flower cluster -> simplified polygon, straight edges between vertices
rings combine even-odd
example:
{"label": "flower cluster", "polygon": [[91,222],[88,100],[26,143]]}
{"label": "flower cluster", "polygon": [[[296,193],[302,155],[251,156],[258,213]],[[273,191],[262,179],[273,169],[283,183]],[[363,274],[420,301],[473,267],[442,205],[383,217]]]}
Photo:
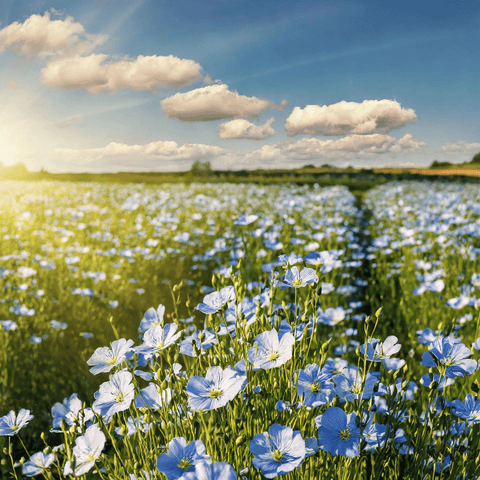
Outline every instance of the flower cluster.
{"label": "flower cluster", "polygon": [[[46,292],[25,292],[61,264],[79,284],[69,286],[65,295],[94,308],[116,309],[120,317],[119,301],[109,298],[105,286],[111,278],[137,295],[149,286],[139,278],[140,266],[172,256],[178,269],[187,268],[189,277],[172,287],[166,279],[160,286],[170,295],[164,305],[140,310],[139,324],[127,325],[136,340],[120,338],[114,317],[109,315],[116,339],[103,342],[90,332],[77,331],[76,340],[81,343],[94,392],[91,402],[74,392],[51,407],[51,431],[59,445],[43,448],[17,464],[14,459],[33,415],[27,409],[13,410],[0,417],[0,436],[8,437],[8,466],[26,476],[76,477],[97,475],[106,479],[230,480],[240,478],[338,478],[347,464],[352,478],[381,475],[394,478],[414,465],[421,478],[470,478],[480,474],[474,459],[479,448],[480,392],[477,376],[480,345],[474,312],[479,281],[478,250],[469,240],[477,235],[478,201],[465,202],[464,191],[447,186],[445,192],[421,186],[416,194],[403,185],[392,185],[369,191],[362,209],[347,189],[295,188],[286,192],[278,187],[276,207],[252,209],[224,188],[217,197],[207,197],[203,190],[145,194],[118,194],[117,206],[131,223],[131,245],[86,218],[92,206],[69,212],[75,230],[106,246],[93,252],[78,243],[70,245],[69,230],[51,222],[68,246],[51,258],[37,257],[33,266],[21,265],[29,255],[12,252],[7,269],[0,266],[0,276],[10,278],[6,291],[17,291],[19,300],[4,303],[16,320],[2,320],[1,338],[12,339],[20,330],[31,349],[68,336],[74,327],[66,321],[48,319],[49,334],[37,330],[25,336],[25,325],[37,315],[44,302],[27,305],[29,299],[41,299]],[[111,261],[103,272],[94,262],[89,269],[82,265],[88,255]],[[189,225],[175,209],[184,201],[193,207]],[[253,198],[258,187],[241,187],[246,198]],[[450,214],[436,202],[439,198],[455,212]],[[438,320],[430,311],[455,316]],[[42,216],[46,229],[54,212]],[[460,261],[463,271],[457,271],[452,257]],[[121,272],[139,263],[126,277]],[[212,271],[212,284],[202,285]],[[89,339],[100,342],[89,348]]]}

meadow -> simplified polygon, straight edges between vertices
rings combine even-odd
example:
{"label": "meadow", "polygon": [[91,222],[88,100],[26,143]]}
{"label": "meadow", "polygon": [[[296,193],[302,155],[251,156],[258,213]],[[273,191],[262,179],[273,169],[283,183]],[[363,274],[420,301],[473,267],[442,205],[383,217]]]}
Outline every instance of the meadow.
{"label": "meadow", "polygon": [[8,181],[0,182],[0,436],[0,474],[9,479],[37,475],[50,478],[225,480],[275,478],[296,479],[433,478],[477,478],[480,474],[480,418],[479,381],[480,319],[476,294],[480,288],[480,206],[478,184],[435,181],[392,181],[354,195],[346,186],[278,184],[178,183],[156,185],[43,181],[34,182]]}

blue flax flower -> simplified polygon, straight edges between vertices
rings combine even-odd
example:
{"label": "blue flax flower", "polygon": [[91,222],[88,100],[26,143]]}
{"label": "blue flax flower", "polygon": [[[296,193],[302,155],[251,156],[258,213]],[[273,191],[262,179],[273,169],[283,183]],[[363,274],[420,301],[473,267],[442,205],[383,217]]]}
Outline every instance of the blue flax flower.
{"label": "blue flax flower", "polygon": [[90,372],[95,375],[99,373],[110,372],[115,366],[119,365],[126,360],[126,355],[131,349],[134,343],[133,340],[127,340],[123,338],[111,343],[111,349],[104,347],[97,348],[93,354],[87,362],[88,365],[91,366]]}
{"label": "blue flax flower", "polygon": [[181,480],[237,480],[237,475],[235,471],[231,465],[225,462],[219,462],[208,464],[210,463],[197,463],[195,466],[195,471],[184,474],[181,478]]}
{"label": "blue flax flower", "polygon": [[77,423],[80,425],[84,425],[85,423],[93,420],[94,414],[90,408],[83,408],[82,402],[78,397],[76,392],[69,397],[65,398],[62,403],[56,402],[50,411],[53,417],[53,427],[51,431],[57,433],[62,433],[62,420],[64,420],[68,426],[72,427]]}
{"label": "blue flax flower", "polygon": [[17,329],[18,328],[18,324],[16,322],[9,320],[4,320],[0,321],[0,325],[4,331],[12,331]]}
{"label": "blue flax flower", "polygon": [[299,272],[297,267],[295,266],[288,270],[285,274],[283,281],[279,281],[273,286],[279,286],[283,289],[290,288],[298,288],[318,282],[318,277],[316,274],[315,270],[307,267],[304,268]]}
{"label": "blue flax flower", "polygon": [[266,478],[273,478],[278,475],[282,475],[292,471],[302,463],[306,455],[306,448],[305,443],[299,431],[294,431],[289,427],[273,424],[268,431],[255,435],[249,444],[249,450],[255,456],[252,461],[255,468],[259,469]]}
{"label": "blue flax flower", "polygon": [[51,453],[47,455],[42,452],[37,452],[31,456],[29,460],[23,464],[22,469],[22,474],[28,476],[34,476],[45,472],[45,471],[56,459],[55,454]]}
{"label": "blue flax flower", "polygon": [[318,429],[319,444],[321,448],[335,456],[339,455],[352,458],[359,455],[359,445],[361,437],[360,430],[356,423],[356,415],[354,412],[348,415],[341,409],[337,407],[330,407],[320,416],[315,419]]}
{"label": "blue flax flower", "polygon": [[440,391],[449,386],[454,384],[456,381],[451,378],[446,378],[445,376],[437,374],[431,374],[427,373],[422,376],[420,380],[420,384],[428,388],[431,388],[433,383],[436,382],[438,383],[437,389]]}
{"label": "blue flax flower", "polygon": [[224,305],[231,301],[235,299],[235,290],[233,286],[227,286],[218,291],[213,292],[205,296],[203,302],[198,305],[195,309],[199,310],[205,314],[213,314],[220,310]]}
{"label": "blue flax flower", "polygon": [[75,466],[74,471],[76,476],[82,475],[88,472],[94,465],[95,461],[101,454],[105,444],[106,438],[104,434],[96,424],[88,428],[83,436],[76,438],[75,445],[73,448],[73,454],[75,458]]}
{"label": "blue flax flower", "polygon": [[174,344],[181,334],[182,333],[176,333],[178,326],[176,323],[168,323],[163,328],[159,325],[154,326],[147,330],[143,339],[144,343],[133,349],[139,354],[143,354],[146,360],[159,356],[161,351],[169,346]]}
{"label": "blue flax flower", "polygon": [[312,456],[318,452],[318,441],[315,437],[310,437],[305,440],[306,450],[306,457]]}
{"label": "blue flax flower", "polygon": [[[429,328],[424,329],[416,331],[418,337],[417,341],[422,344],[429,345],[439,338],[443,338],[440,331],[434,331]],[[461,343],[460,338],[455,337],[453,332],[447,337],[452,339],[454,343]]]}
{"label": "blue flax flower", "polygon": [[468,422],[473,424],[480,423],[480,401],[477,397],[476,399],[472,394],[468,394],[465,399],[465,402],[461,402],[460,400],[455,400],[453,403],[453,412],[456,416],[464,419]]}
{"label": "blue flax flower", "polygon": [[254,340],[254,344],[249,350],[247,354],[248,361],[253,364],[253,370],[265,369],[265,370],[283,365],[292,357],[292,351],[295,340],[291,333],[285,333],[279,340],[279,334],[274,328],[270,331],[266,331],[256,336]]}
{"label": "blue flax flower", "polygon": [[422,365],[428,367],[437,368],[442,376],[444,375],[448,378],[462,377],[471,375],[477,369],[477,361],[467,358],[471,356],[471,350],[461,343],[457,343],[449,337],[445,338],[439,338],[432,343],[429,347],[429,352],[425,352],[422,357]]}
{"label": "blue flax flower", "polygon": [[332,375],[328,370],[322,369],[316,364],[310,364],[306,366],[305,370],[300,370],[298,377],[297,388],[297,392],[300,397],[304,396],[304,404],[308,407],[316,407],[330,402],[336,395],[334,389],[334,385],[332,382]]}
{"label": "blue flax flower", "polygon": [[21,409],[17,416],[12,409],[7,415],[0,418],[0,436],[12,436],[16,434],[26,425],[34,418],[30,413],[30,410]]}
{"label": "blue flax flower", "polygon": [[204,329],[206,330],[201,331],[197,331],[193,333],[193,335],[187,337],[179,344],[180,348],[179,353],[187,355],[191,357],[196,357],[196,353],[192,345],[195,344],[197,350],[202,354],[204,354],[206,350],[212,347],[217,341],[216,335],[208,330]]}
{"label": "blue flax flower", "polygon": [[278,261],[283,263],[284,264],[284,268],[287,269],[292,266],[298,263],[303,261],[303,257],[299,256],[292,252],[290,255],[283,254],[278,257]]}
{"label": "blue flax flower", "polygon": [[371,413],[367,424],[362,433],[363,437],[366,442],[365,451],[375,452],[377,448],[382,447],[385,445],[386,426],[384,425],[373,423],[374,414]]}
{"label": "blue flax flower", "polygon": [[168,480],[174,480],[178,479],[188,472],[193,472],[197,463],[211,463],[211,460],[205,449],[203,442],[199,440],[193,441],[187,444],[186,440],[182,437],[177,437],[172,439],[168,445],[168,453],[164,453],[157,459],[157,469],[166,476]]}
{"label": "blue flax flower", "polygon": [[335,391],[341,399],[352,401],[361,397],[364,399],[370,399],[373,394],[373,388],[380,379],[380,372],[369,372],[365,378],[358,369],[357,367],[351,366],[343,369],[342,373],[332,376],[336,386]]}
{"label": "blue flax flower", "polygon": [[313,252],[309,253],[305,258],[305,263],[313,265],[322,265],[321,269],[321,273],[328,273],[337,268],[341,267],[343,263],[339,258],[344,252],[343,250],[330,250],[332,251]]}
{"label": "blue flax flower", "polygon": [[[370,342],[367,343],[367,347],[366,351],[368,360],[374,362],[380,362],[381,360],[388,359],[399,351],[402,345],[397,344],[398,338],[392,335],[386,338],[384,342],[380,342],[376,339],[372,338]],[[365,345],[360,345],[360,351],[364,356],[365,352]]]}
{"label": "blue flax flower", "polygon": [[323,311],[320,307],[317,311],[318,316],[316,320],[317,323],[322,323],[329,326],[334,326],[343,321],[346,317],[346,313],[347,313],[343,307],[338,307],[334,308],[330,307]]}
{"label": "blue flax flower", "polygon": [[165,312],[165,305],[160,304],[155,311],[153,307],[148,309],[145,313],[143,318],[140,323],[138,331],[140,332],[144,332],[148,330],[152,327],[157,325],[161,326],[161,323],[163,320]]}
{"label": "blue flax flower", "polygon": [[236,225],[245,226],[249,225],[254,222],[259,218],[258,215],[254,214],[249,214],[251,215],[241,215],[238,219],[234,220],[233,224]]}
{"label": "blue flax flower", "polygon": [[224,406],[236,396],[245,385],[247,378],[245,375],[240,375],[237,371],[230,367],[224,370],[218,366],[213,366],[208,369],[205,377],[191,377],[188,381],[186,390],[189,397],[188,402],[191,409],[198,410],[210,410],[220,408]]}
{"label": "blue flax flower", "polygon": [[131,373],[125,370],[123,370],[111,376],[111,380],[100,385],[99,390],[94,394],[95,400],[92,406],[93,412],[103,415],[105,423],[109,423],[113,415],[118,412],[123,411],[128,409],[135,395],[133,382],[131,383],[133,377]]}
{"label": "blue flax flower", "polygon": [[146,388],[142,389],[136,397],[136,408],[147,408],[157,410],[161,409],[161,406],[170,402],[172,398],[172,392],[170,388],[165,388],[167,389],[161,391],[157,385],[151,382]]}
{"label": "blue flax flower", "polygon": [[344,359],[342,359],[338,357],[333,357],[335,358],[327,358],[327,359],[323,368],[323,370],[330,372],[332,375],[342,373],[343,369],[347,367],[348,365],[348,361]]}

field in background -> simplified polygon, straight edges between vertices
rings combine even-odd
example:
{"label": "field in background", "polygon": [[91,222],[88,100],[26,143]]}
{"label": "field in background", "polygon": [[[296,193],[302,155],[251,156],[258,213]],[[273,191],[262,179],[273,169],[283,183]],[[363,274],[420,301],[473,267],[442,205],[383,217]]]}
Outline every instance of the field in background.
{"label": "field in background", "polygon": [[[343,404],[338,396],[331,404],[363,414],[376,411],[376,421],[404,434],[402,442],[389,438],[390,447],[384,449],[396,473],[423,462],[449,459],[448,472],[472,467],[456,443],[436,445],[436,432],[457,419],[449,409],[439,425],[434,422],[423,427],[420,446],[417,434],[436,387],[433,369],[421,365],[423,355],[437,336],[453,336],[470,348],[479,336],[476,293],[480,287],[480,216],[479,185],[466,182],[388,181],[388,176],[303,171],[301,183],[274,183],[284,178],[278,173],[256,179],[263,184],[245,183],[198,183],[194,177],[171,183],[156,185],[52,181],[0,183],[0,285],[4,293],[0,301],[0,393],[0,418],[12,409],[29,408],[36,417],[21,435],[29,449],[41,449],[40,432],[51,429],[50,407],[75,392],[90,407],[95,392],[108,375],[92,376],[86,363],[96,348],[109,345],[117,336],[132,339],[140,346],[139,324],[148,308],[165,305],[165,322],[175,322],[184,333],[179,342],[195,331],[211,329],[214,324],[235,331],[235,321],[218,314],[210,317],[195,309],[208,293],[235,284],[237,308],[240,303],[256,320],[243,340],[251,346],[255,335],[285,322],[293,328],[314,318],[315,338],[295,365],[304,369],[307,360],[335,364],[339,374],[346,365],[358,365],[358,347],[370,337],[364,319],[384,308],[374,336],[382,341],[393,334],[403,347],[390,367],[375,365],[385,384],[395,385],[399,378],[415,383],[411,399],[390,415],[380,400]],[[255,433],[264,432],[275,422],[302,428],[291,413],[276,408],[277,401],[286,400],[290,411],[301,400],[287,375],[273,388],[274,374],[257,377],[271,397],[258,395],[266,405],[261,414],[249,412],[243,421],[255,425]],[[305,288],[275,288],[275,278],[282,278],[294,264],[278,258],[293,253],[298,256],[297,268],[314,268],[319,282]],[[230,447],[210,445],[212,457],[230,462],[238,472],[244,464],[250,467],[250,478],[256,478],[247,443],[236,444],[229,434]],[[464,400],[467,393],[477,391],[478,372],[467,378],[454,379],[444,394],[448,401]],[[321,451],[304,463],[308,473],[320,467],[333,473],[344,464],[338,462],[328,466],[329,454]],[[315,436],[315,416],[326,410],[325,405],[299,411],[305,422],[305,436]],[[176,349],[171,351],[171,361],[180,362],[188,377],[196,361]],[[108,178],[138,181],[155,183],[152,176],[130,173]],[[231,350],[222,351],[233,367],[242,351],[229,339]],[[458,444],[479,434],[477,425],[458,433]],[[158,431],[158,445],[171,441],[170,430]],[[399,449],[420,449],[405,462],[398,453]],[[204,372],[214,359],[213,349],[205,357]],[[46,437],[52,446],[62,439],[52,432]],[[78,179],[91,180],[104,177],[79,174]],[[197,428],[199,438],[207,442],[208,433]],[[328,350],[322,357],[320,345],[329,340]],[[358,458],[357,473],[366,465]],[[16,441],[14,450],[19,457],[20,445]],[[5,437],[0,437],[0,447],[6,445]],[[245,181],[256,181],[252,172]],[[241,400],[234,403],[243,413]]]}

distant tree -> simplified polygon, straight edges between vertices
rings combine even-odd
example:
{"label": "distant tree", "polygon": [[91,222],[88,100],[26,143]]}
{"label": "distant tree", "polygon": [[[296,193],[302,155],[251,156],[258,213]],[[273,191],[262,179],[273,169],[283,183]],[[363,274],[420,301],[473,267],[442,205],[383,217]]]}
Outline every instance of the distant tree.
{"label": "distant tree", "polygon": [[196,160],[193,164],[191,168],[191,172],[194,176],[201,177],[205,177],[209,176],[212,171],[210,162],[209,161],[203,162],[199,160]]}
{"label": "distant tree", "polygon": [[36,174],[41,178],[47,178],[49,176],[49,172],[44,169],[43,166],[42,166],[40,171]]}
{"label": "distant tree", "polygon": [[312,169],[316,168],[315,165],[311,164],[307,164],[309,165],[305,165],[301,168],[304,169]]}
{"label": "distant tree", "polygon": [[480,164],[480,152],[476,154],[472,159],[470,163],[476,164]]}
{"label": "distant tree", "polygon": [[26,176],[30,173],[29,172],[27,168],[23,163],[20,162],[12,166],[6,168],[5,171],[4,175],[8,178],[18,179]]}
{"label": "distant tree", "polygon": [[449,162],[438,162],[436,159],[430,166],[429,168],[433,169],[438,168],[447,167],[453,165]]}

